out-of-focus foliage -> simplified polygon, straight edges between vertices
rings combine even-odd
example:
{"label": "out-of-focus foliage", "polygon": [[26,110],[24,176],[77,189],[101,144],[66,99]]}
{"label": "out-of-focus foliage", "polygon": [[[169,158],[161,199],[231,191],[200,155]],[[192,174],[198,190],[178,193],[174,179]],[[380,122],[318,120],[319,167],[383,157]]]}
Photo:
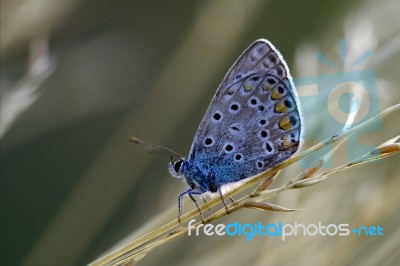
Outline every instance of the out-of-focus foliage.
{"label": "out-of-focus foliage", "polygon": [[[168,207],[176,205],[177,196],[185,187],[165,171],[169,156],[148,154],[138,147],[128,143],[128,136],[134,135],[172,148],[182,154],[188,153],[195,132],[213,94],[229,67],[248,44],[259,38],[268,38],[283,54],[295,79],[322,76],[334,70],[316,58],[319,52],[336,63],[340,62],[339,40],[346,40],[347,62],[353,62],[367,50],[372,50],[372,56],[361,65],[361,69],[373,69],[377,92],[372,98],[381,110],[400,102],[400,51],[400,20],[398,16],[399,0],[369,1],[290,1],[182,1],[96,1],[92,0],[56,1],[23,1],[1,0],[1,113],[1,265],[81,265],[89,262],[128,235],[146,225]],[[399,155],[377,163],[345,171],[318,186],[282,193],[273,203],[306,211],[290,213],[275,213],[246,210],[227,217],[219,222],[265,223],[281,221],[285,223],[347,223],[357,225],[381,225],[384,229],[384,237],[296,237],[283,242],[273,238],[258,237],[249,242],[239,237],[189,237],[180,239],[152,252],[141,261],[141,265],[287,265],[338,265],[393,264],[399,260],[400,234],[399,195],[400,180]],[[318,133],[328,128],[323,114],[327,112],[327,102],[309,99],[299,85],[300,100],[304,105],[306,127],[306,147],[321,140]],[[383,121],[379,128],[363,135],[357,140],[360,145],[373,147],[399,133],[400,124],[392,117]],[[278,186],[307,166],[306,161],[283,173]],[[348,151],[344,148],[332,162],[333,166],[347,159]],[[3,117],[6,113],[11,118],[3,132]],[[346,64],[334,71],[347,71]],[[188,202],[186,208],[194,207]]]}

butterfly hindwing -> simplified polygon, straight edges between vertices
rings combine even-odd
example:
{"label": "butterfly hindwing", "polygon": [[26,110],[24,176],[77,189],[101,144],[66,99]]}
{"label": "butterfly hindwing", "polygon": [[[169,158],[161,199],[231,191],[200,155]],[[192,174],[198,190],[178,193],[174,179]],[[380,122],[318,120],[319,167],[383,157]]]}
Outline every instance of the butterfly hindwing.
{"label": "butterfly hindwing", "polygon": [[208,169],[222,183],[228,183],[252,176],[265,170],[288,158],[296,152],[299,146],[301,137],[301,116],[296,92],[288,69],[281,55],[268,41],[261,39],[249,46],[230,69],[218,89],[207,110],[195,136],[189,156],[189,161]]}

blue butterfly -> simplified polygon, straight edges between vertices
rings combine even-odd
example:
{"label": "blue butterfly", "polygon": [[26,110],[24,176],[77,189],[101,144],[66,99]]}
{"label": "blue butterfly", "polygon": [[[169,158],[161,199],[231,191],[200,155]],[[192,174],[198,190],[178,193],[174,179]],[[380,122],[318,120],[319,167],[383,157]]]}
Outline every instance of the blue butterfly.
{"label": "blue butterfly", "polygon": [[303,127],[299,101],[289,70],[283,58],[277,49],[268,41],[260,38],[250,45],[242,54],[228,72],[216,92],[204,116],[196,133],[187,159],[167,148],[143,142],[135,138],[130,140],[156,148],[165,149],[181,158],[177,161],[169,163],[169,171],[172,176],[185,179],[189,189],[180,194],[178,200],[180,218],[183,205],[183,196],[188,195],[200,209],[192,195],[201,195],[205,193],[219,193],[225,206],[223,192],[228,190],[231,186],[267,170],[291,157],[298,149],[300,145]]}

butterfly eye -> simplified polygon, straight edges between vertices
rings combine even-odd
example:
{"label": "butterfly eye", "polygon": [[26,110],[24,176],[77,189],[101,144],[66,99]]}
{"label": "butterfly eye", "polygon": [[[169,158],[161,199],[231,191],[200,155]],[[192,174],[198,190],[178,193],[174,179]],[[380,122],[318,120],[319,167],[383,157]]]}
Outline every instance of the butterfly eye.
{"label": "butterfly eye", "polygon": [[182,159],[174,163],[174,168],[175,172],[177,172],[178,173],[183,162],[183,160]]}

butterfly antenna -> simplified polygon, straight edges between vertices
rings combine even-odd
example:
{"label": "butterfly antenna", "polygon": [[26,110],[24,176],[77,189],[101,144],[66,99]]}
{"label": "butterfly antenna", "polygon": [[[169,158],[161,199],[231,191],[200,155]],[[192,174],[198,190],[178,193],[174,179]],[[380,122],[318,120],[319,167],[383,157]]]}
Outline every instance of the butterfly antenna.
{"label": "butterfly antenna", "polygon": [[171,155],[171,162],[172,160],[172,154],[175,155],[181,159],[182,159],[182,156],[173,150],[169,148],[163,146],[150,143],[148,143],[136,137],[132,136],[129,139],[130,142],[137,144],[143,145],[147,151],[152,152],[163,152],[170,153]]}

